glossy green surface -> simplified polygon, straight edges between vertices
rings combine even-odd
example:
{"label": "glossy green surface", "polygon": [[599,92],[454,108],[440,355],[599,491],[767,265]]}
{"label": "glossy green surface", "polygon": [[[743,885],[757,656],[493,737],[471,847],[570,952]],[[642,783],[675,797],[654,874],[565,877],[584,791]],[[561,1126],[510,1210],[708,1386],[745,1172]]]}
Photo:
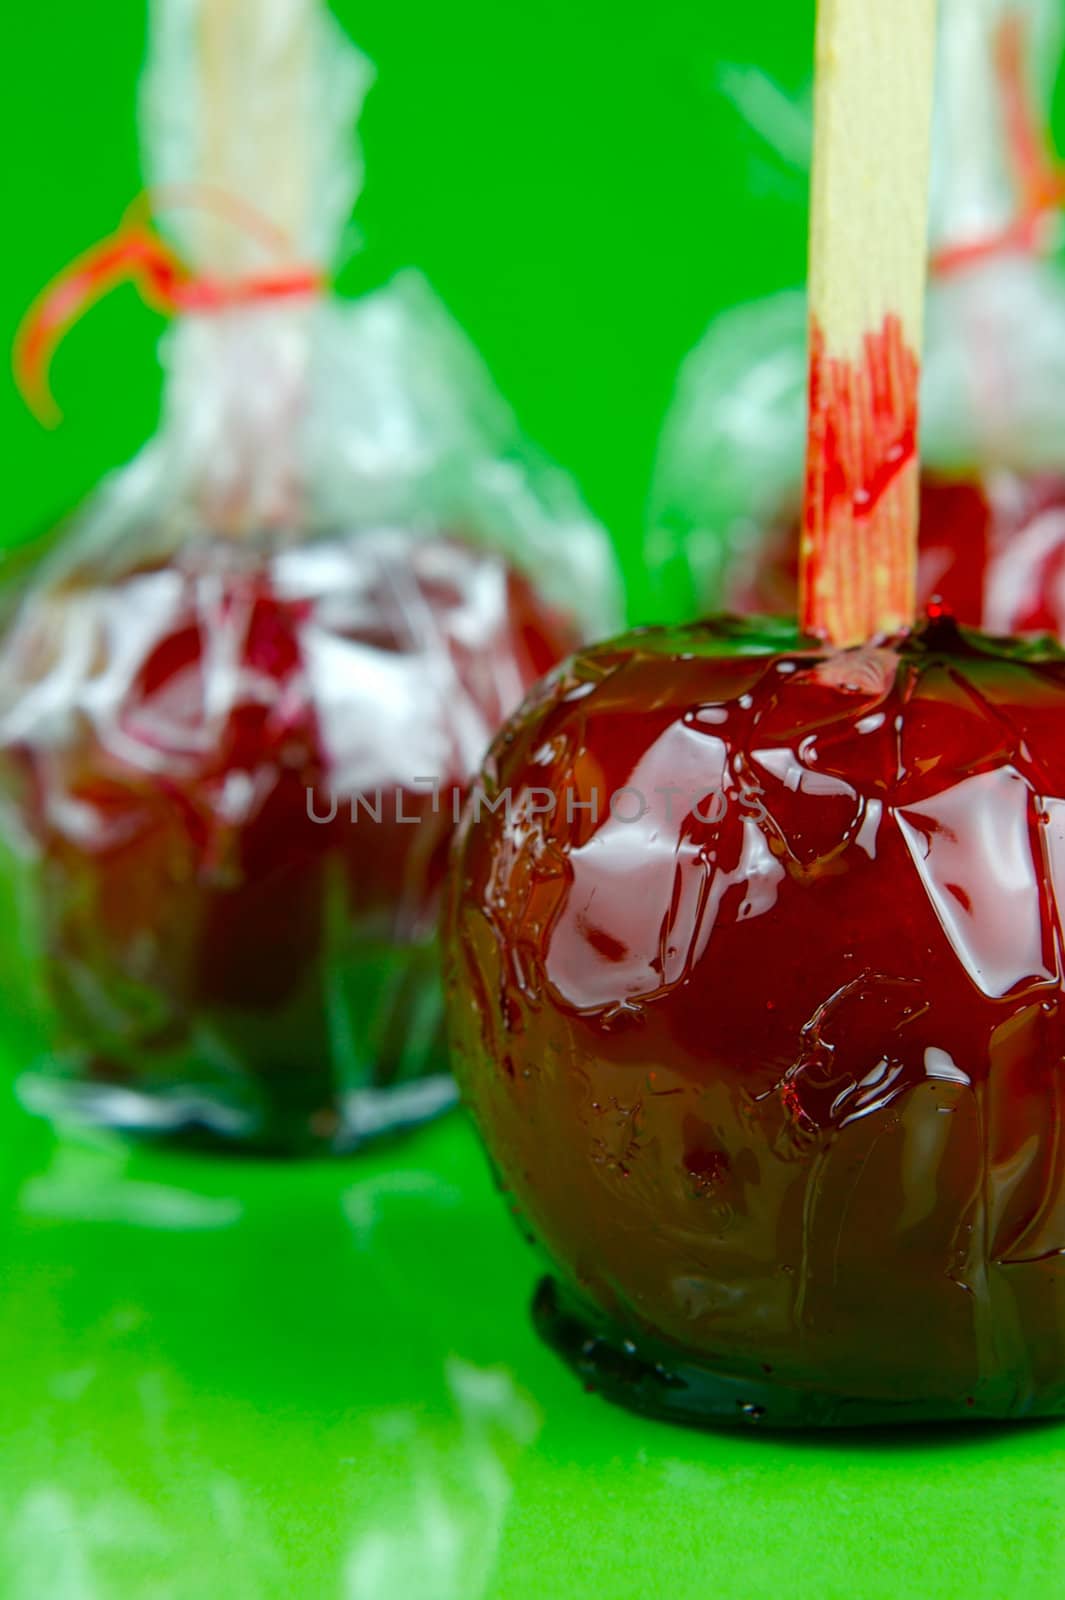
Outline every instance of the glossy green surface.
{"label": "glossy green surface", "polygon": [[531,1334],[524,1310],[537,1270],[492,1190],[481,1157],[460,1116],[356,1165],[303,1167],[211,1162],[53,1139],[9,1115],[3,1249],[0,1589],[6,1600],[196,1600],[209,1596],[368,1600],[626,1600],[779,1597],[1030,1596],[1054,1594],[1065,1570],[1065,1428],[1041,1428],[839,1440],[698,1435],[640,1421],[584,1394]]}
{"label": "glossy green surface", "polygon": [[[689,1434],[637,1421],[584,1394],[531,1334],[525,1310],[538,1270],[493,1191],[472,1135],[460,1117],[349,1165],[291,1166],[204,1160],[54,1136],[15,1109],[8,1085],[38,1047],[17,954],[0,940],[0,1598],[15,1600],[741,1600],[1049,1596],[1065,1580],[1065,1427],[808,1441]],[[651,455],[677,364],[715,308],[801,279],[804,258],[802,185],[761,153],[717,95],[721,62],[754,59],[791,90],[808,76],[813,0],[761,0],[756,8],[677,0],[627,12],[604,0],[540,0],[536,7],[343,0],[336,8],[381,68],[363,125],[371,176],[358,214],[366,248],[341,277],[346,291],[376,284],[406,262],[420,264],[479,344],[532,434],[579,475],[591,503],[616,533],[640,608],[638,540]],[[54,1],[4,18],[12,68],[2,109],[9,244],[0,261],[4,344],[23,306],[58,267],[115,223],[138,184],[131,114],[144,28],[142,0]],[[23,543],[140,445],[156,414],[155,318],[126,290],[101,307],[64,347],[54,375],[69,420],[56,436],[39,431],[0,374],[5,543]]]}

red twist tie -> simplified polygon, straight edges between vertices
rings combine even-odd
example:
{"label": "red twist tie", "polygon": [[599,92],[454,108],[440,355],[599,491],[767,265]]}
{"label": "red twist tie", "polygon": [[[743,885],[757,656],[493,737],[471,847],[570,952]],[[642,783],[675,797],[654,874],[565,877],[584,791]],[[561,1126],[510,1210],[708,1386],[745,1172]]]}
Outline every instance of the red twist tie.
{"label": "red twist tie", "polygon": [[[151,220],[151,195],[135,200],[115,232],[76,258],[43,290],[25,316],[16,335],[13,356],[14,379],[28,407],[43,425],[53,427],[62,419],[49,382],[52,359],[64,337],[103,297],[126,282],[134,284],[146,304],[166,315],[218,313],[237,306],[313,295],[325,288],[325,277],[315,268],[295,267],[255,273],[230,280],[195,274],[159,234]],[[279,253],[289,253],[286,237],[250,208],[227,195],[197,186],[186,186],[155,195],[168,207],[187,205],[216,212]]]}
{"label": "red twist tie", "polygon": [[1006,145],[1019,198],[1018,214],[1002,228],[986,236],[940,250],[932,257],[932,273],[943,277],[1000,255],[1035,252],[1044,246],[1045,226],[1049,214],[1065,203],[1065,170],[1052,153],[1049,130],[1042,126],[1034,108],[1035,94],[1026,64],[1027,20],[1019,11],[1006,14],[995,34],[994,55],[1000,102],[1006,127]]}

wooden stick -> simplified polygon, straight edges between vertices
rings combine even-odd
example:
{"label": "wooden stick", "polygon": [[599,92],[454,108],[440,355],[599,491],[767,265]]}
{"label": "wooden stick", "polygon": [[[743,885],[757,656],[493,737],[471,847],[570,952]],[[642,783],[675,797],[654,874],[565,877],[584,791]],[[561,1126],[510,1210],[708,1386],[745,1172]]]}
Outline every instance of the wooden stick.
{"label": "wooden stick", "polygon": [[800,611],[803,629],[842,646],[907,626],[914,620],[918,492],[917,413],[927,255],[927,219],[937,0],[819,0],[814,163],[811,202],[810,291],[811,332],[809,445],[801,564]]}
{"label": "wooden stick", "polygon": [[[298,257],[306,227],[310,185],[310,119],[313,114],[313,32],[318,0],[200,0],[199,56],[202,135],[200,181],[259,212],[289,241],[292,258]],[[238,277],[262,263],[262,246],[247,229],[205,217],[204,241],[210,269],[221,276]]]}

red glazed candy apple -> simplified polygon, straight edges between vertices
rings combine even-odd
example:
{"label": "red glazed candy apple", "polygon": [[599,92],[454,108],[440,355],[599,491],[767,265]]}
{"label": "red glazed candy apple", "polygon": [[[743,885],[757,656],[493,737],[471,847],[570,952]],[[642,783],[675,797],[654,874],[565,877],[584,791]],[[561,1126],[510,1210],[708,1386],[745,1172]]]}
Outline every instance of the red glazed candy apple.
{"label": "red glazed candy apple", "polygon": [[567,625],[499,555],[455,540],[366,532],[294,545],[193,541],[174,562],[104,582],[70,581],[30,602],[5,650],[3,744],[24,824],[40,856],[38,915],[60,1035],[60,1099],[95,1119],[130,1127],[209,1133],[270,1147],[349,1142],[439,1109],[452,1096],[439,1026],[434,940],[436,905],[456,801],[502,717],[575,640]]}
{"label": "red glazed candy apple", "polygon": [[582,652],[530,700],[495,743],[456,852],[450,906],[448,976],[456,1069],[513,1203],[556,1266],[536,1298],[540,1330],[589,1383],[642,1411],[689,1420],[819,1426],[1065,1412],[1065,652],[1050,641],[1026,644],[965,632],[942,613],[913,620],[918,494],[917,407],[935,7],[922,1],[878,15],[860,0],[820,7],[812,233],[809,439],[800,572],[802,635],[786,624],[720,623],[640,633]]}
{"label": "red glazed candy apple", "polygon": [[579,654],[510,723],[490,755],[479,822],[469,816],[457,851],[449,933],[450,1010],[456,1068],[504,1186],[556,1267],[537,1297],[540,1329],[592,1386],[661,1416],[794,1424],[1027,1416],[1065,1409],[1065,656],[1051,644],[1023,646],[963,632],[942,617],[903,635],[844,652],[787,635],[786,625],[722,624],[641,633]]}

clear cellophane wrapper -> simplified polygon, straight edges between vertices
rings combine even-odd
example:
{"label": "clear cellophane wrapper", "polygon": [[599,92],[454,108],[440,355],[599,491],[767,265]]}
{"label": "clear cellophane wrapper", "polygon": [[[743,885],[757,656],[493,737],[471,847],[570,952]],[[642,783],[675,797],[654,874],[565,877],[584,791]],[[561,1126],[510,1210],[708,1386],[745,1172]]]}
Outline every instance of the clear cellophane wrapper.
{"label": "clear cellophane wrapper", "polygon": [[[615,625],[619,591],[608,543],[565,476],[531,451],[475,354],[420,276],[408,271],[366,298],[345,304],[328,293],[250,294],[179,315],[164,340],[164,412],[157,436],[88,500],[37,570],[8,627],[0,659],[0,731],[11,835],[29,866],[27,905],[56,1043],[46,1068],[25,1079],[33,1104],[128,1128],[196,1133],[279,1148],[352,1143],[439,1111],[454,1095],[441,1041],[435,942],[436,900],[456,808],[493,732],[534,681],[579,640]],[[203,33],[211,0],[157,0],[143,106],[146,166],[156,193],[171,197],[167,233],[199,283],[250,280],[306,261],[326,270],[337,258],[360,176],[352,130],[371,70],[314,0],[257,0],[208,57],[226,92],[204,70]],[[284,246],[257,221],[282,215]]]}
{"label": "clear cellophane wrapper", "polygon": [[[1033,128],[1049,104],[1065,19],[1056,0],[945,0],[942,15],[932,211],[933,258],[943,261],[929,285],[921,403],[922,459],[928,496],[923,508],[941,522],[972,517],[972,551],[950,549],[923,528],[919,588],[926,599],[944,578],[963,599],[964,619],[1002,633],[1040,626],[1065,631],[1065,273],[1051,253],[1047,216],[1023,236],[1014,226],[1020,203],[995,43],[1008,19],[1023,25],[1025,110]],[[805,291],[791,290],[718,316],[680,370],[673,401],[662,430],[648,511],[647,561],[655,613],[679,617],[717,609],[794,611],[807,413],[807,312]],[[728,80],[741,107],[783,104],[755,75],[736,70]],[[786,127],[791,158],[801,109],[791,108]],[[961,489],[971,483],[980,487],[971,502]],[[953,545],[960,537],[952,524],[944,541]]]}

